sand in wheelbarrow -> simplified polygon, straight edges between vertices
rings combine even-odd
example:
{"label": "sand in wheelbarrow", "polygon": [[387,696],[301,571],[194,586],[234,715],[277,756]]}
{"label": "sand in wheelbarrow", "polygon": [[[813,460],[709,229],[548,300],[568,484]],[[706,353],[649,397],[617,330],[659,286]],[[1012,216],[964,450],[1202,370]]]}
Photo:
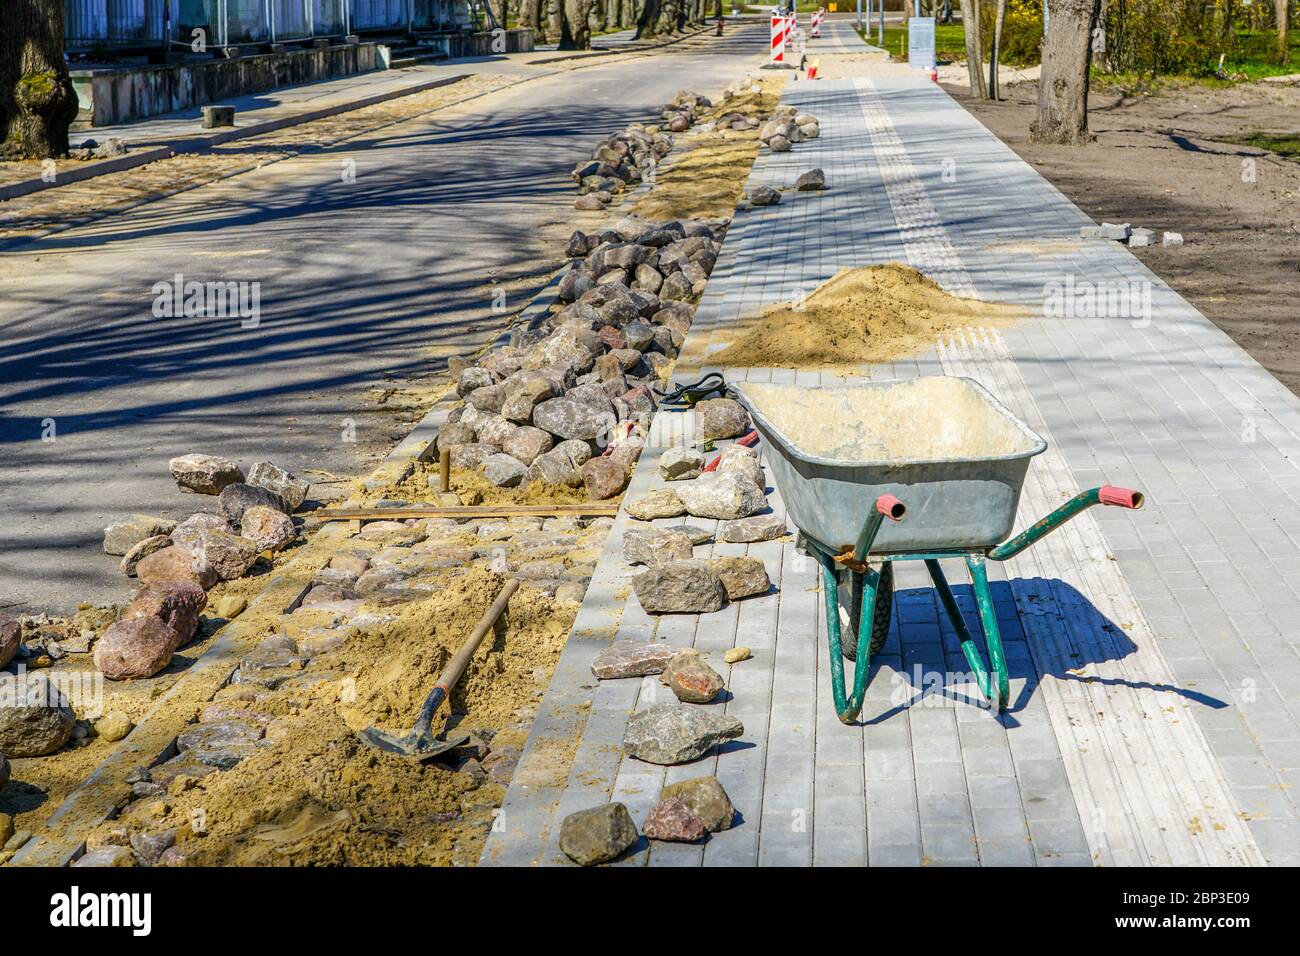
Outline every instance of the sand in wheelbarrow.
{"label": "sand in wheelbarrow", "polygon": [[842,461],[893,461],[977,458],[1029,452],[1037,441],[990,405],[971,385],[955,377],[930,376],[888,385],[814,389],[747,382],[744,389],[759,411],[804,453]]}
{"label": "sand in wheelbarrow", "polygon": [[813,291],[802,303],[781,303],[744,322],[742,333],[723,350],[709,355],[709,363],[727,367],[825,368],[844,372],[918,353],[934,345],[942,335],[966,328],[1003,325],[1027,315],[1024,309],[953,296],[919,271],[896,262],[882,265],[842,271]]}

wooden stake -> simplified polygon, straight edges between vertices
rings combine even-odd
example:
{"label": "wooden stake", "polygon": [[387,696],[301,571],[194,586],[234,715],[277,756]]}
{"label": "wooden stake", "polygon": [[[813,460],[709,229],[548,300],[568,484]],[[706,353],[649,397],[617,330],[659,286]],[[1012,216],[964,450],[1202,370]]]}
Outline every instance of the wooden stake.
{"label": "wooden stake", "polygon": [[317,511],[310,516],[320,521],[349,521],[356,530],[360,522],[379,520],[396,520],[444,517],[456,518],[538,516],[542,517],[577,516],[612,516],[617,514],[619,505],[609,502],[591,502],[575,504],[554,503],[531,506],[507,505],[491,505],[447,507],[387,508],[357,508]]}
{"label": "wooden stake", "polygon": [[450,448],[444,448],[440,450],[440,470],[439,489],[442,494],[450,491]]}

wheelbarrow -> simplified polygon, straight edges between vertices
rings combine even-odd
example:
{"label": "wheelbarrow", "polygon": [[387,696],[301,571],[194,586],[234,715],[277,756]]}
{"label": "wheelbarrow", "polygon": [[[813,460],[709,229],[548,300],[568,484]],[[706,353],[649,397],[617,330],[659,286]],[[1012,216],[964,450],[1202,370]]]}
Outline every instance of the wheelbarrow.
{"label": "wheelbarrow", "polygon": [[[985,563],[1010,559],[1089,507],[1099,504],[1136,509],[1143,505],[1143,493],[1109,485],[1084,491],[1008,541],[1030,459],[1044,451],[1048,444],[972,379],[933,375],[899,382],[816,388],[735,382],[732,387],[771,450],[767,460],[803,548],[818,560],[822,573],[835,710],[843,723],[855,722],[863,706],[871,656],[880,651],[887,639],[892,607],[894,561],[923,560],[982,694],[1001,711],[1009,705],[1009,679]],[[988,656],[987,664],[964,620],[939,561],[946,558],[963,558],[969,571]],[[849,643],[842,641],[841,586],[848,588],[844,625],[850,631]],[[855,662],[851,692],[845,689],[845,657]]]}

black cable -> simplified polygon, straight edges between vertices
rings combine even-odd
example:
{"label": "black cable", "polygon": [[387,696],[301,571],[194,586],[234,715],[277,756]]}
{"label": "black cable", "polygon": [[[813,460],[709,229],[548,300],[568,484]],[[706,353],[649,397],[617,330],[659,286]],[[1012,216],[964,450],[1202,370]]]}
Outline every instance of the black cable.
{"label": "black cable", "polygon": [[[715,392],[725,395],[728,391],[728,387],[721,373],[713,372],[704,376],[696,382],[681,386],[670,393],[663,393],[657,389],[653,389],[661,404],[686,404],[693,405]],[[706,383],[716,378],[716,384],[705,386]]]}

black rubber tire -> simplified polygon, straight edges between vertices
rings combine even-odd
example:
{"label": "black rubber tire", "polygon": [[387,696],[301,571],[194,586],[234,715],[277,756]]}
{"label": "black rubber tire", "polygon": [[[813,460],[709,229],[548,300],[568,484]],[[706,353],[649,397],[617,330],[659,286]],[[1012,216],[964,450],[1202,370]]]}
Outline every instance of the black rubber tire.
{"label": "black rubber tire", "polygon": [[[877,592],[869,651],[873,657],[880,652],[887,640],[892,616],[892,600],[894,591],[892,562],[885,562],[880,572],[880,579]],[[851,640],[847,639],[848,635],[842,635],[842,652],[846,660],[856,661],[856,634]]]}

